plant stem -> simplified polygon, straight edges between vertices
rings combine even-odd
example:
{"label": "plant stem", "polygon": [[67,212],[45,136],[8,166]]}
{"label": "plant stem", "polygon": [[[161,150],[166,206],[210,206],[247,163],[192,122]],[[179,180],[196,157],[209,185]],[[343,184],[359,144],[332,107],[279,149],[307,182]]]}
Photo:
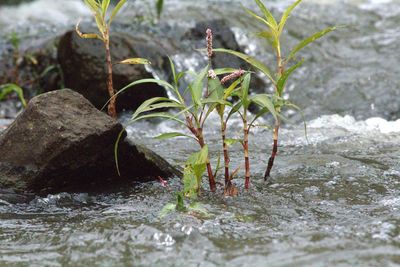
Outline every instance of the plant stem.
{"label": "plant stem", "polygon": [[249,142],[248,137],[249,131],[247,121],[247,111],[245,108],[243,116],[243,121],[244,137],[243,144],[245,160],[245,189],[248,190],[250,186],[250,169],[249,150]]}
{"label": "plant stem", "polygon": [[[267,168],[264,176],[264,180],[267,181],[270,176],[271,171],[273,167],[275,158],[277,154],[278,150],[278,143],[280,124],[280,120],[278,117],[275,122],[274,132],[273,137],[273,146],[271,155],[269,159]],[[280,48],[277,51],[277,62],[278,67],[277,67],[279,75],[282,76],[284,72],[284,65],[282,62],[282,58]],[[275,109],[278,115],[281,111],[279,107]],[[276,94],[280,97],[278,88],[276,85]],[[284,91],[283,89],[282,92]]]}
{"label": "plant stem", "polygon": [[265,173],[264,178],[266,180],[270,177],[270,173],[272,169],[276,155],[278,151],[278,140],[280,124],[280,120],[278,118],[275,123],[274,133],[273,138],[274,139],[273,143],[273,147],[271,157],[269,158],[268,165],[267,169]]}
{"label": "plant stem", "polygon": [[231,185],[229,168],[230,158],[229,160],[228,146],[226,143],[226,127],[227,123],[224,121],[222,115],[221,117],[221,134],[223,146],[224,161],[225,173],[225,190],[227,190],[230,186]]}
{"label": "plant stem", "polygon": [[[210,190],[213,192],[217,191],[216,190],[216,184],[210,161],[209,162],[209,157],[207,157],[207,171],[209,179]],[[206,145],[205,144],[203,133],[201,128],[199,128],[197,129],[198,141],[199,143],[201,148],[202,148]]]}
{"label": "plant stem", "polygon": [[107,74],[107,87],[110,98],[110,101],[108,105],[108,113],[112,118],[117,119],[116,104],[115,92],[113,86],[113,75],[112,62],[110,49],[109,32],[108,28],[104,35],[104,41],[106,53]]}

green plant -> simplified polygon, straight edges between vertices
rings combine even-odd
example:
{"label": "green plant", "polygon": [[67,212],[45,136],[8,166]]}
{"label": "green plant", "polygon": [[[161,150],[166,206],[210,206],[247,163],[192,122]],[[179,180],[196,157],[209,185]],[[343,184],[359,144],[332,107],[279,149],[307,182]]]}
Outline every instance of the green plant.
{"label": "green plant", "polygon": [[[83,34],[79,29],[79,21],[76,26],[76,31],[78,35],[82,38],[89,39],[98,39],[102,41],[104,45],[106,54],[107,78],[107,87],[110,98],[110,100],[108,103],[108,113],[111,117],[115,118],[117,117],[115,93],[113,85],[113,65],[111,56],[110,45],[110,30],[111,24],[114,19],[117,15],[121,8],[126,4],[127,0],[120,0],[112,11],[110,16],[107,19],[107,15],[111,0],[84,0],[85,3],[92,12],[93,16],[94,16],[99,33],[95,33]],[[118,63],[121,64],[147,64],[151,63],[148,60],[140,58],[129,58]]]}
{"label": "green plant", "polygon": [[19,98],[20,102],[21,102],[23,107],[25,108],[27,104],[25,99],[24,96],[22,88],[15,84],[6,84],[0,86],[0,100],[4,100],[6,96],[12,93],[16,93]]}
{"label": "green plant", "polygon": [[157,16],[159,20],[163,11],[164,5],[164,0],[156,0],[156,6]]}
{"label": "green plant", "polygon": [[246,61],[256,69],[262,72],[272,83],[275,89],[274,95],[272,98],[274,110],[275,124],[273,134],[273,146],[271,155],[269,159],[264,178],[267,179],[270,175],[278,149],[278,145],[279,131],[283,117],[281,113],[284,107],[288,107],[298,109],[295,105],[283,99],[283,94],[285,91],[286,84],[290,75],[304,63],[304,60],[296,61],[296,56],[299,51],[313,42],[331,32],[337,29],[337,27],[329,27],[306,38],[298,43],[289,53],[286,57],[282,54],[281,45],[281,37],[287,21],[291,13],[302,0],[298,0],[289,6],[284,12],[279,23],[276,20],[272,14],[260,0],[255,0],[264,16],[260,16],[250,10],[246,9],[247,12],[257,20],[262,22],[267,28],[257,35],[266,40],[276,53],[276,73],[272,72],[269,67],[260,61],[250,56],[239,52],[226,49],[214,49],[215,52],[219,52],[232,54]]}

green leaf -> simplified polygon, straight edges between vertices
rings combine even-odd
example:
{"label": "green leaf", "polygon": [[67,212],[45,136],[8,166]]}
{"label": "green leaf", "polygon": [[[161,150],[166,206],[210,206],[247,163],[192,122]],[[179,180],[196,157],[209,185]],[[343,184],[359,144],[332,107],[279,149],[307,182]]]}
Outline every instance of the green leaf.
{"label": "green leaf", "polygon": [[271,72],[268,67],[261,62],[254,58],[245,54],[235,51],[227,49],[219,48],[215,49],[212,50],[215,52],[219,52],[231,54],[238,57],[242,59],[254,67],[262,72],[275,84],[275,80],[274,80],[272,75]]}
{"label": "green leaf", "polygon": [[163,102],[168,102],[172,101],[168,98],[164,97],[156,97],[149,99],[145,101],[137,108],[132,117],[133,118],[138,117],[136,116],[144,112],[149,111],[150,106],[156,103]]}
{"label": "green leaf", "polygon": [[243,104],[242,102],[238,102],[238,103],[234,105],[232,109],[230,111],[226,119],[226,121],[228,121],[232,115],[238,112],[242,106]]}
{"label": "green leaf", "polygon": [[231,139],[227,138],[226,140],[225,138],[225,144],[229,146],[233,145],[237,143],[239,143],[243,140],[237,139]]}
{"label": "green leaf", "polygon": [[121,176],[119,167],[118,152],[119,144],[123,134],[125,133],[125,129],[122,129],[120,132],[114,145],[114,155],[115,163],[118,175]]}
{"label": "green leaf", "polygon": [[184,168],[183,177],[183,189],[184,195],[190,198],[195,198],[197,197],[197,193],[200,187],[197,176],[196,177],[193,167],[194,166],[188,165]]}
{"label": "green leaf", "polygon": [[110,4],[110,0],[102,0],[102,6],[103,20],[105,19],[105,16],[107,12],[108,8]]}
{"label": "green leaf", "polygon": [[278,47],[278,42],[276,36],[270,31],[263,31],[255,34],[257,35],[255,36],[261,37],[259,38],[263,38],[275,49],[279,48]]}
{"label": "green leaf", "polygon": [[194,139],[193,138],[193,137],[182,133],[176,132],[172,132],[168,133],[165,133],[158,136],[154,138],[158,140],[172,139],[170,138],[181,137],[185,137]]}
{"label": "green leaf", "polygon": [[330,27],[323,30],[314,34],[298,43],[292,50],[286,60],[286,62],[288,62],[295,57],[296,54],[302,49],[311,43],[331,32],[337,29],[339,27],[333,26],[335,27]]}
{"label": "green leaf", "polygon": [[156,5],[156,7],[158,19],[160,19],[163,9],[164,4],[164,0],[157,0]]}
{"label": "green leaf", "polygon": [[210,215],[206,209],[199,203],[198,202],[194,202],[189,205],[188,210],[194,212],[201,214],[203,216],[208,216],[206,217],[210,216]]}
{"label": "green leaf", "polygon": [[22,88],[15,84],[6,84],[1,86],[0,87],[0,100],[2,100],[8,95],[14,92],[17,94],[24,108],[27,106],[26,100],[25,100]]}
{"label": "green leaf", "polygon": [[214,71],[218,76],[221,75],[229,74],[234,72],[238,70],[234,68],[217,68],[219,69],[214,69]]}
{"label": "green leaf", "polygon": [[225,91],[224,96],[224,98],[225,100],[232,96],[232,93],[236,90],[238,85],[241,83],[242,79],[243,78],[240,78],[238,79],[232,83],[231,84]]}
{"label": "green leaf", "polygon": [[130,59],[126,59],[117,63],[118,64],[123,64],[136,65],[140,64],[145,65],[150,64],[152,63],[148,60],[143,58],[128,58]]}
{"label": "green leaf", "polygon": [[120,10],[127,1],[128,0],[120,0],[113,10],[108,22],[109,26],[111,24],[113,20],[116,16]]}
{"label": "green leaf", "polygon": [[262,108],[266,108],[274,117],[276,121],[277,119],[277,113],[274,105],[270,98],[270,96],[266,94],[256,94],[258,95],[251,96],[250,99],[253,102],[258,105]]}
{"label": "green leaf", "polygon": [[169,203],[165,205],[161,211],[159,215],[161,219],[167,215],[175,210],[176,210],[177,206],[175,203]]}
{"label": "green leaf", "polygon": [[245,7],[246,12],[263,23],[267,25],[270,29],[274,31],[275,30],[275,26],[270,23],[270,22],[263,18],[257,15],[257,14],[250,10],[246,8]]}
{"label": "green leaf", "polygon": [[241,90],[241,97],[240,95],[241,100],[243,103],[243,107],[246,109],[248,109],[250,102],[248,98],[249,92],[249,88],[251,79],[251,75],[252,74],[248,73],[244,76],[242,83]]}
{"label": "green leaf", "polygon": [[277,85],[278,91],[278,95],[281,96],[284,90],[287,80],[292,73],[297,69],[304,63],[304,59],[303,59],[296,64],[291,67],[283,73],[283,74],[278,81]]}
{"label": "green leaf", "polygon": [[104,41],[104,40],[100,35],[93,33],[85,34],[81,32],[79,28],[80,22],[79,20],[78,23],[76,25],[75,30],[79,37],[86,39],[98,39],[102,41]]}
{"label": "green leaf", "polygon": [[218,77],[214,78],[216,79],[208,78],[208,87],[209,95],[207,98],[211,99],[220,100],[222,101],[224,98],[224,87],[222,86],[220,81]]}
{"label": "green leaf", "polygon": [[130,120],[130,124],[140,120],[146,119],[157,118],[162,118],[175,121],[181,124],[182,125],[186,126],[186,124],[185,122],[170,114],[164,112],[160,112],[158,113],[154,113],[143,115],[138,116]]}
{"label": "green leaf", "polygon": [[207,66],[198,74],[197,75],[193,83],[189,86],[193,103],[195,106],[199,106],[201,105],[201,101],[203,90],[204,84],[204,80],[207,74],[208,70],[208,66]]}
{"label": "green leaf", "polygon": [[96,1],[92,0],[84,0],[84,2],[89,8],[90,10],[91,8],[92,13],[97,14],[99,13],[100,6]]}
{"label": "green leaf", "polygon": [[302,0],[298,0],[295,2],[287,8],[283,14],[279,24],[279,28],[278,33],[279,31],[279,36],[281,35],[288,18],[293,10]]}
{"label": "green leaf", "polygon": [[267,20],[272,26],[275,31],[279,30],[278,29],[278,26],[276,21],[272,14],[265,6],[260,0],[255,0],[257,4]]}
{"label": "green leaf", "polygon": [[[117,92],[114,96],[116,97],[118,96],[128,89],[132,87],[140,84],[149,83],[155,83],[161,86],[162,86],[168,90],[170,90],[173,92],[174,92],[174,88],[172,85],[165,81],[156,79],[140,79],[142,80],[138,80],[129,84]],[[102,110],[107,106],[111,99],[109,99],[102,108]],[[168,97],[167,99],[169,100]]]}
{"label": "green leaf", "polygon": [[178,192],[176,195],[177,197],[176,210],[182,212],[186,211],[186,208],[184,204],[184,198],[182,193]]}

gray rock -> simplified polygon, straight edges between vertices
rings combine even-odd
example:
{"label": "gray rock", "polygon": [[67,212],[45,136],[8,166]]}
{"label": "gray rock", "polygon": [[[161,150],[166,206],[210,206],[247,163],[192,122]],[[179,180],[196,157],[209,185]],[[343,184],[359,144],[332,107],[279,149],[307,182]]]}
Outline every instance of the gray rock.
{"label": "gray rock", "polygon": [[[81,39],[73,30],[65,34],[61,39],[58,51],[58,59],[64,75],[65,86],[71,88],[82,94],[94,104],[97,108],[102,108],[109,98],[108,92],[106,86],[106,78],[105,53],[103,44],[100,40],[92,39]],[[157,49],[147,40],[143,40],[139,38],[134,39],[126,34],[115,33],[111,35],[111,48],[112,58],[114,63],[128,58],[137,57],[148,57],[147,53],[142,52],[144,47],[147,51]],[[150,98],[159,96],[166,97],[167,94],[164,88],[156,84],[151,83],[135,86],[128,90],[117,99],[117,110],[120,111],[124,109],[136,109],[141,103]],[[121,89],[130,83],[139,79],[150,78],[154,76],[142,65],[115,65],[113,69],[113,75],[114,89],[117,90]]]}
{"label": "gray rock", "polygon": [[114,145],[118,135],[123,129],[122,125],[96,109],[93,105],[80,94],[69,89],[62,89],[37,96],[30,101],[26,110],[18,116],[14,122],[0,135],[0,188],[8,188],[20,192],[33,192],[39,194],[65,192],[89,192],[116,187],[131,181],[148,181],[159,176],[168,177],[180,174],[164,160],[150,150],[124,141],[124,135],[119,146],[119,157],[121,176],[117,175],[114,158]]}

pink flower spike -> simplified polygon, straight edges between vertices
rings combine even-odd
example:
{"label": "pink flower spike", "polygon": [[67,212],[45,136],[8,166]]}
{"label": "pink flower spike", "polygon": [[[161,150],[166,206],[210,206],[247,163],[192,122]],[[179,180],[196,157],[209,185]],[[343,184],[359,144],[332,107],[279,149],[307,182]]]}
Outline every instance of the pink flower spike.
{"label": "pink flower spike", "polygon": [[245,73],[245,71],[240,69],[226,76],[221,80],[221,84],[223,84],[227,83],[227,82],[238,78],[244,75]]}
{"label": "pink flower spike", "polygon": [[168,185],[167,181],[165,181],[162,177],[158,176],[158,178],[160,182],[163,187],[168,187]]}
{"label": "pink flower spike", "polygon": [[208,58],[211,58],[213,55],[213,37],[212,30],[208,28],[206,31],[206,35],[207,35],[206,39],[207,43],[207,48]]}

